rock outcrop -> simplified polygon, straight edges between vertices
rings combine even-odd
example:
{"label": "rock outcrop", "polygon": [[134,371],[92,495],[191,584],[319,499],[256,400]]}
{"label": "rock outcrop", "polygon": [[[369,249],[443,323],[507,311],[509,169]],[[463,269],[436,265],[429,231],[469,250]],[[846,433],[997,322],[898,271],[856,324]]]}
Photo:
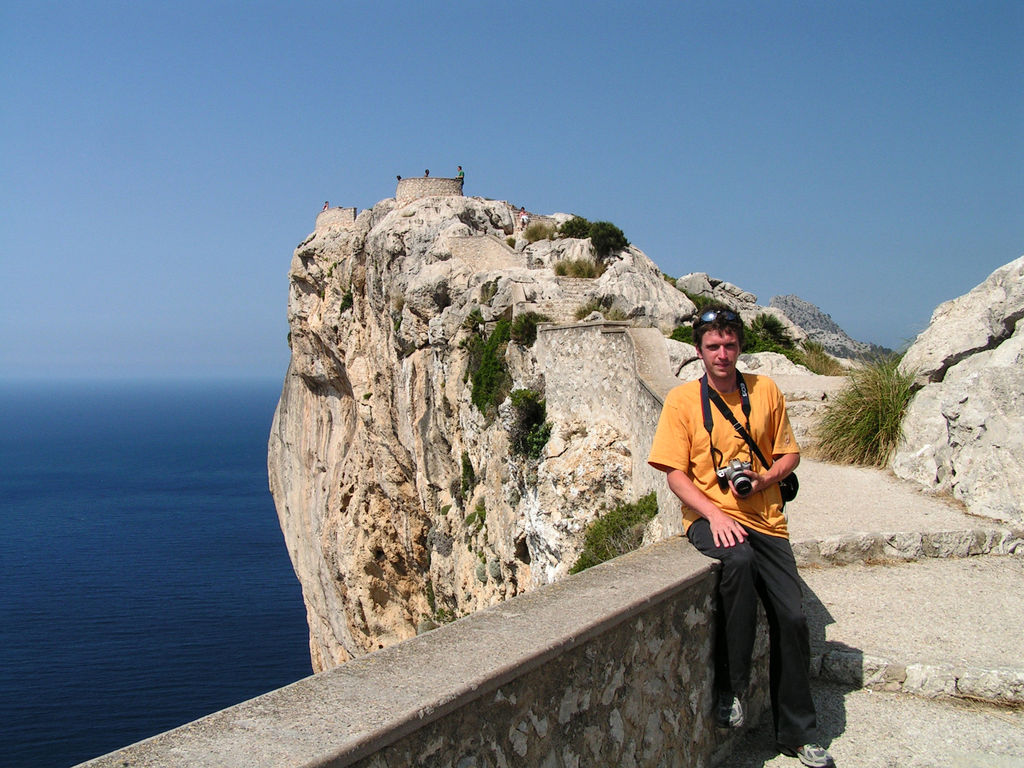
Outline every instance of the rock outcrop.
{"label": "rock outcrop", "polygon": [[[653,488],[668,495],[662,477],[643,460],[660,405],[655,394],[692,373],[693,348],[663,338],[693,315],[695,304],[632,245],[602,260],[598,278],[558,277],[559,262],[597,261],[589,239],[525,240],[509,203],[452,194],[383,201],[360,214],[323,216],[292,258],[288,312],[292,358],[268,443],[270,484],[289,551],[306,600],[313,667],[317,672],[556,579],[567,573],[581,549],[585,527],[604,512]],[[778,354],[744,355],[743,368],[793,379],[791,409],[800,436],[832,387],[790,363]],[[680,281],[693,293],[724,299],[748,320],[764,311],[775,313],[798,340],[807,335],[780,311],[756,306],[756,296],[697,272]],[[536,401],[546,399],[549,430],[531,455],[512,447],[524,432],[522,404],[505,395],[516,389],[531,390]],[[647,531],[651,539],[678,532],[678,505],[669,499]],[[498,382],[498,397],[482,402],[484,372]],[[549,321],[536,343],[528,329],[542,317]],[[661,372],[641,385],[639,369]],[[538,219],[555,224],[569,217],[556,214]]]}
{"label": "rock outcrop", "polygon": [[[549,450],[537,460],[515,455],[509,447],[517,412],[508,399],[483,413],[472,401],[473,375],[482,347],[500,322],[538,311],[554,322],[574,322],[577,308],[584,304],[668,331],[690,316],[694,307],[637,248],[630,247],[608,259],[602,276],[590,279],[556,277],[552,266],[564,259],[592,258],[589,240],[544,240],[530,244],[517,233],[508,203],[458,196],[431,196],[403,203],[385,199],[350,222],[329,220],[296,248],[290,271],[289,320],[292,357],[269,441],[269,478],[285,537],[306,600],[314,669],[321,670],[554,579],[566,572],[578,553],[585,524],[616,503],[632,501],[632,445],[621,427],[563,415],[553,422]],[[529,341],[512,339],[499,357],[509,373],[509,389],[528,388],[543,396],[546,378]]]}
{"label": "rock outcrop", "polygon": [[920,389],[913,398],[904,421],[904,443],[892,459],[892,469],[898,476],[916,481],[933,490],[953,493],[974,514],[1020,522],[1024,519],[1024,393],[1024,335],[1020,321],[1024,314],[1024,256],[1002,267],[969,293],[939,306],[933,314],[930,325],[909,348],[901,364],[903,372],[915,374]]}
{"label": "rock outcrop", "polygon": [[779,310],[805,331],[809,339],[822,345],[827,352],[835,357],[854,360],[890,354],[893,352],[885,347],[854,340],[833,321],[830,315],[821,311],[817,306],[794,295],[773,296],[768,306]]}

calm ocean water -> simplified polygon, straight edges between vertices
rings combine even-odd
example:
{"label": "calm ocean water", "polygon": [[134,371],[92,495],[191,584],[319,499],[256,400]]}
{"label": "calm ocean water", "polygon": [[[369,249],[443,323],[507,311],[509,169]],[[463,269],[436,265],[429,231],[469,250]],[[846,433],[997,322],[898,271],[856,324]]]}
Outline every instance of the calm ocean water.
{"label": "calm ocean water", "polygon": [[0,385],[0,767],[65,768],[311,674],[304,607],[267,487],[266,444],[280,383],[249,383]]}

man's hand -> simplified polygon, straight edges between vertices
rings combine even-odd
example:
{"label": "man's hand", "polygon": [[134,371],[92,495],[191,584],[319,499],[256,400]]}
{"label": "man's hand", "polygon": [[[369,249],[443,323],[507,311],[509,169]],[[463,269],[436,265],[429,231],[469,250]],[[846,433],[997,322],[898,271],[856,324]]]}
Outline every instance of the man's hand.
{"label": "man's hand", "polygon": [[[744,470],[743,474],[751,480],[752,491],[748,496],[761,492],[790,474],[799,464],[801,454],[795,453],[774,455],[774,463],[766,473],[762,474],[749,470]],[[730,481],[730,489],[737,498],[744,498],[738,495],[734,486]]]}
{"label": "man's hand", "polygon": [[748,535],[746,531],[737,521],[719,510],[719,514],[707,517],[714,540],[716,546],[726,548],[734,546],[745,541]]}
{"label": "man's hand", "polygon": [[715,505],[703,492],[698,489],[690,478],[682,470],[667,468],[666,474],[669,487],[684,504],[709,521],[715,544],[720,547],[730,547],[745,541],[748,534],[744,528]]}

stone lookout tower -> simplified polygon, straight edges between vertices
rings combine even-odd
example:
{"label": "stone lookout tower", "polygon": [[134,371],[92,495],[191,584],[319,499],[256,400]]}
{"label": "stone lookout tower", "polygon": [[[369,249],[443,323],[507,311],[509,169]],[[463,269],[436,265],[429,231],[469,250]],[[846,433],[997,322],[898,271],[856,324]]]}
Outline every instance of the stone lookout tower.
{"label": "stone lookout tower", "polygon": [[[431,196],[463,196],[463,178],[423,177],[403,178],[398,180],[395,197],[398,203],[407,203],[416,199]],[[316,228],[338,228],[347,229],[354,225],[358,210],[353,207],[326,208],[316,217]]]}
{"label": "stone lookout tower", "polygon": [[430,196],[463,196],[463,178],[430,177],[403,178],[398,180],[395,197],[398,202],[403,203],[419,198]]}

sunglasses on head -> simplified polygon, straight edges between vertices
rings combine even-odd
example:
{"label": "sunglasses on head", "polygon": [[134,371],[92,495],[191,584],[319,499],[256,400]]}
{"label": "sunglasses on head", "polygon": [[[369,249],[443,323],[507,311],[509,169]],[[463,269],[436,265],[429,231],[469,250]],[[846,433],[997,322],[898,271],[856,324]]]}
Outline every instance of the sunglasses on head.
{"label": "sunglasses on head", "polygon": [[726,310],[709,310],[701,314],[696,325],[701,325],[714,322],[719,318],[727,323],[741,323],[740,317],[734,311],[725,309]]}

